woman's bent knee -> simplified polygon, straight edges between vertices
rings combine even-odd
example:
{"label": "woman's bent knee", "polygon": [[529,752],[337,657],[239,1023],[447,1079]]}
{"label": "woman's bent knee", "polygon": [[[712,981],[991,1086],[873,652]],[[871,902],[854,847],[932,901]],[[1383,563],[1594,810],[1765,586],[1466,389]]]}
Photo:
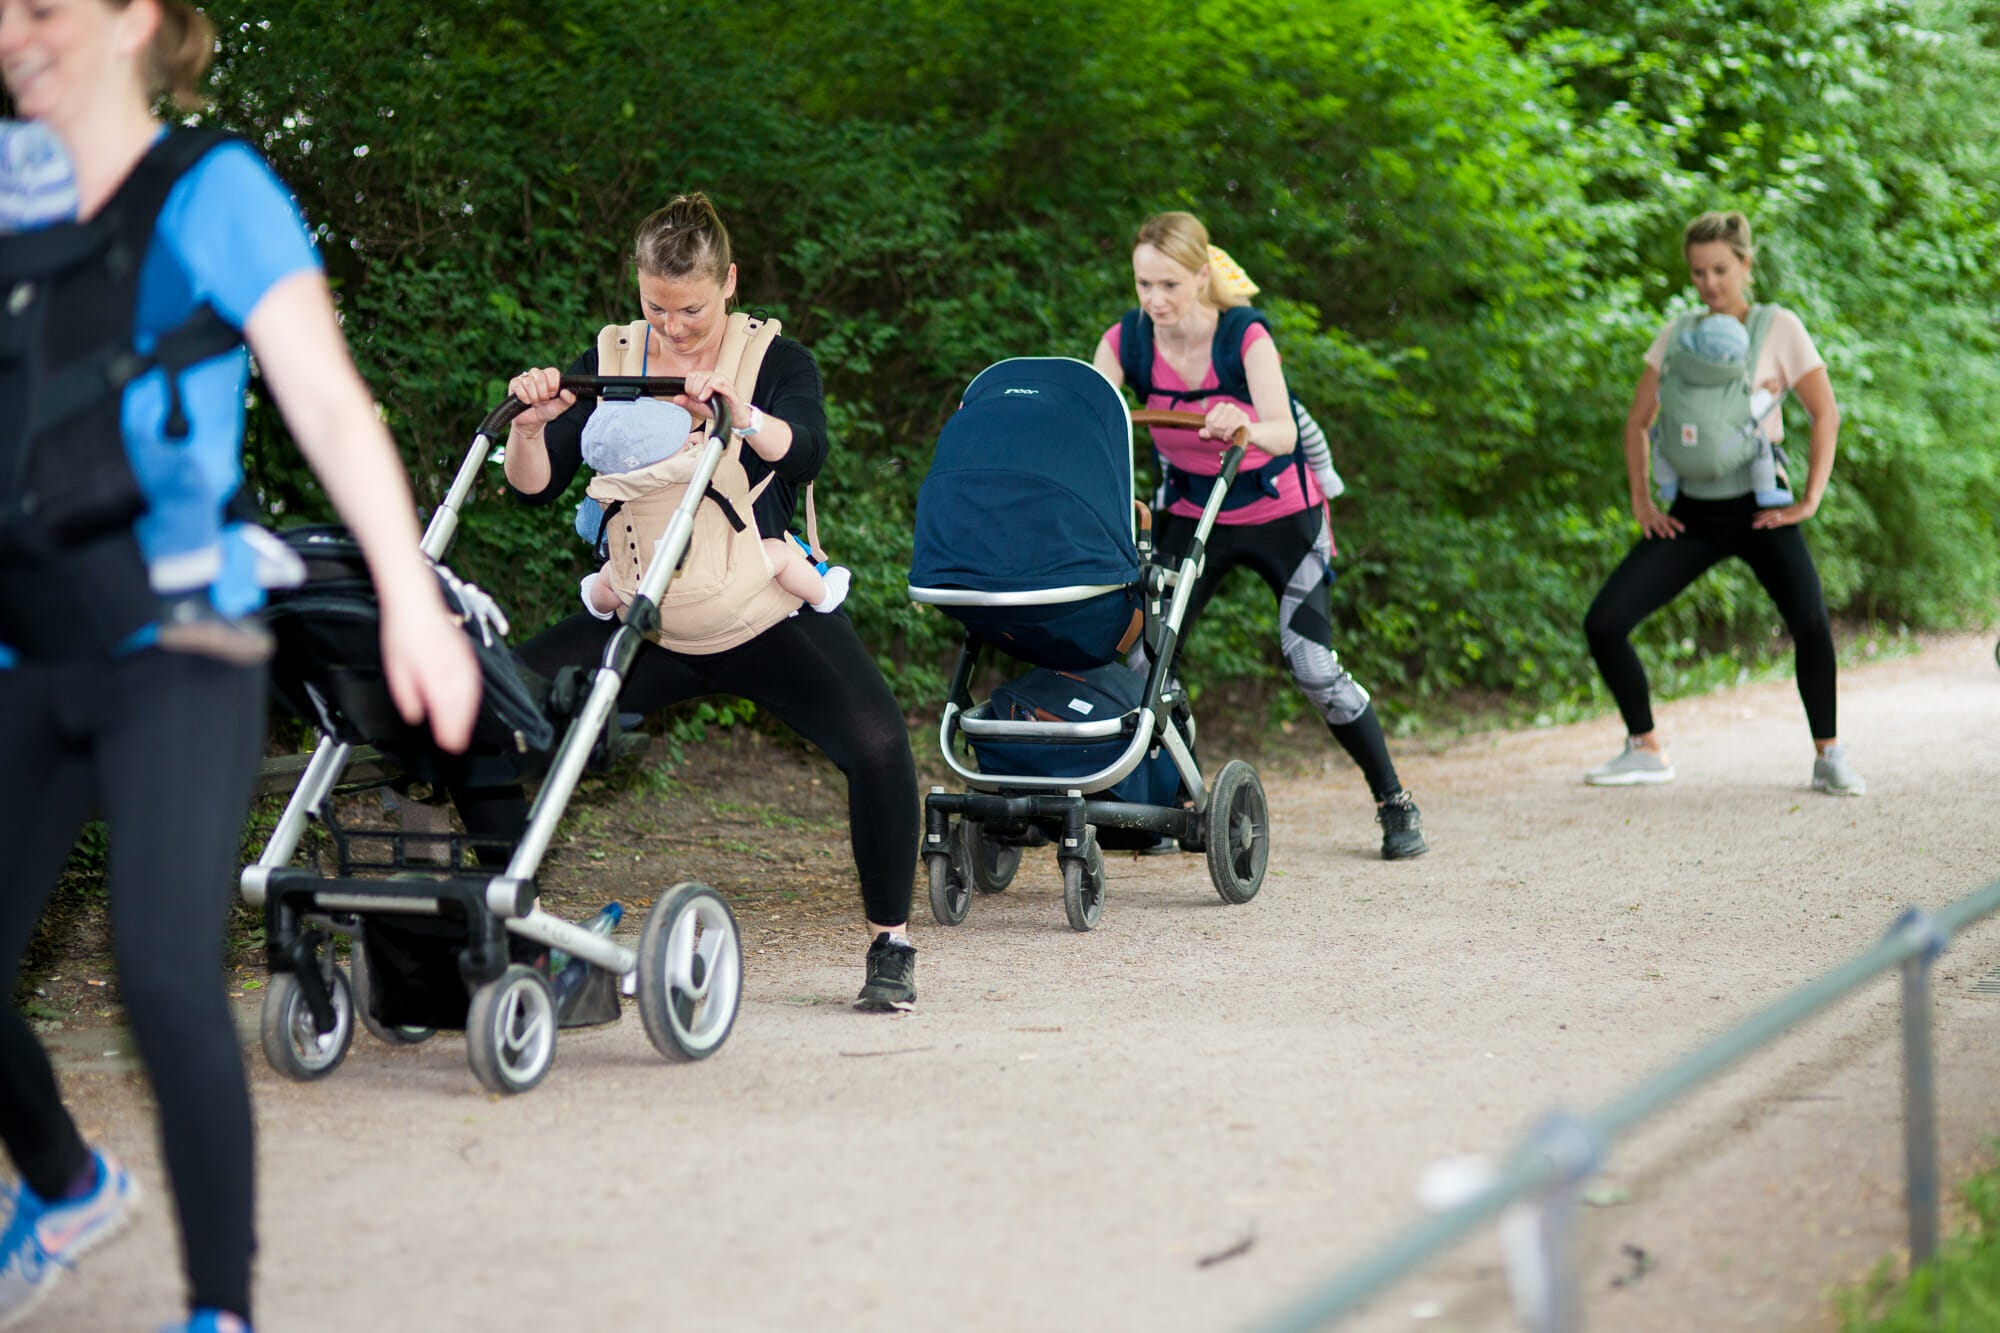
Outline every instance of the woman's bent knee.
{"label": "woman's bent knee", "polygon": [[907,734],[902,728],[899,720],[895,728],[869,728],[855,737],[853,753],[853,774],[881,784],[907,783],[914,789],[915,777],[914,759]]}
{"label": "woman's bent knee", "polygon": [[1832,626],[1829,614],[1822,604],[1807,613],[1786,618],[1787,629],[1797,644],[1812,644],[1831,649],[1833,641]]}
{"label": "woman's bent knee", "polygon": [[1601,597],[1592,603],[1583,620],[1583,631],[1586,639],[1592,648],[1613,647],[1625,641],[1636,625],[1636,621],[1621,613],[1616,607]]}

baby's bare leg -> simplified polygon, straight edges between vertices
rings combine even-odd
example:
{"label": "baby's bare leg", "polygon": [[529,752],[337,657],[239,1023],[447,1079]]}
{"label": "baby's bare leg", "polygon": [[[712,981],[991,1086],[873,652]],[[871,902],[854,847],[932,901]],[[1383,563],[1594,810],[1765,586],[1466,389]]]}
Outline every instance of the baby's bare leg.
{"label": "baby's bare leg", "polygon": [[814,606],[826,597],[826,583],[798,546],[788,538],[765,538],[763,544],[774,571],[775,580],[784,591]]}
{"label": "baby's bare leg", "polygon": [[844,567],[830,566],[823,576],[795,541],[787,539],[764,539],[764,544],[774,570],[775,580],[783,590],[802,599],[813,611],[830,614],[843,603],[851,583],[851,572]]}

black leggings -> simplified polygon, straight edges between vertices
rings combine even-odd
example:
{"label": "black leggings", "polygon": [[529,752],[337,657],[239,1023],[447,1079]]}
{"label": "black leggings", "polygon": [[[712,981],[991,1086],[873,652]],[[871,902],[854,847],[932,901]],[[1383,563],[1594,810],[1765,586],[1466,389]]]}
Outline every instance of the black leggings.
{"label": "black leggings", "polygon": [[[820,614],[806,609],[737,648],[709,655],[679,655],[649,643],[641,647],[619,697],[622,710],[646,714],[678,702],[715,694],[740,696],[767,710],[825,754],[847,778],[851,843],[868,920],[875,925],[903,925],[909,918],[920,824],[914,765],[902,713],[875,664],[844,613]],[[616,625],[579,612],[516,649],[530,668],[549,676],[564,666],[597,663]],[[526,806],[518,789],[453,792],[469,832],[513,840],[525,826]]]}
{"label": "black leggings", "polygon": [[[11,996],[23,955],[79,828],[94,808],[109,830],[109,905],[124,1011],[157,1097],[163,1153],[174,1196],[193,1303],[249,1315],[250,1262],[254,1247],[252,1119],[245,1073],[222,973],[226,916],[234,886],[239,842],[261,746],[265,711],[264,672],[190,656],[148,651],[117,660],[0,668],[0,843],[12,858],[0,907],[0,981]],[[46,1052],[10,1003],[0,1013],[0,1136],[26,1184],[47,1199],[62,1195],[89,1168],[88,1150],[62,1103]]]}
{"label": "black leggings", "polygon": [[1794,641],[1797,685],[1815,741],[1836,738],[1836,662],[1830,622],[1817,573],[1798,525],[1756,530],[1749,522],[1758,510],[1752,496],[1732,500],[1705,501],[1682,496],[1670,511],[1687,526],[1673,539],[1642,537],[1604,584],[1583,623],[1590,651],[1621,712],[1628,733],[1641,736],[1655,729],[1645,671],[1627,636],[1640,622],[1670,601],[1705,571],[1731,556],[1743,559],[1775,604]]}
{"label": "black leggings", "polygon": [[[1368,692],[1346,672],[1332,646],[1330,548],[1319,508],[1263,523],[1212,528],[1202,576],[1196,583],[1182,627],[1183,642],[1224,579],[1237,567],[1247,567],[1265,582],[1279,602],[1280,647],[1296,683],[1320,713],[1337,741],[1359,766],[1377,802],[1385,800],[1402,789]],[[1162,556],[1178,558],[1188,550],[1198,525],[1197,519],[1160,512],[1155,517],[1156,549]]]}

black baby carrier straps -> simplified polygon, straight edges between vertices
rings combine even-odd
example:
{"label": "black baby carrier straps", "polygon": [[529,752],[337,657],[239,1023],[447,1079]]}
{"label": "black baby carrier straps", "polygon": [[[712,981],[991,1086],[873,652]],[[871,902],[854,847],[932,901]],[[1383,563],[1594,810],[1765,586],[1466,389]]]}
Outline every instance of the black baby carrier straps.
{"label": "black baby carrier straps", "polygon": [[207,305],[143,354],[135,346],[134,325],[140,275],[157,220],[175,183],[228,136],[215,131],[175,130],[158,140],[95,217],[0,238],[0,421],[0,645],[34,659],[95,657],[109,653],[155,618],[155,602],[132,524],[148,506],[125,453],[121,413],[126,386],[157,367],[167,374],[169,408],[163,427],[168,440],[184,440],[189,431],[177,380],[189,367],[239,348],[242,334]]}

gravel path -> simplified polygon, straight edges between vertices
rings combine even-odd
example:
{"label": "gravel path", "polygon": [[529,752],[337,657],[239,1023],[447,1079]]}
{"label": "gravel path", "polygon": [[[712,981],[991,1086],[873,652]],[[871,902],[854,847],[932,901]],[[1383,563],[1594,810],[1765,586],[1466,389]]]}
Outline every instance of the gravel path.
{"label": "gravel path", "polygon": [[[333,1330],[1233,1329],[1246,1326],[1418,1216],[1413,1186],[1428,1163],[1458,1153],[1504,1154],[1551,1104],[1589,1109],[1791,987],[1868,947],[1908,901],[1941,906],[2000,870],[2000,679],[1987,638],[1963,637],[1843,676],[1843,729],[1872,790],[1860,801],[1812,794],[1805,723],[1790,683],[1760,683],[1661,709],[1681,780],[1667,789],[1592,791],[1578,775],[1617,747],[1616,720],[1479,737],[1403,764],[1437,850],[1415,863],[1382,864],[1358,776],[1330,754],[1323,773],[1273,780],[1274,869],[1255,903],[1225,908],[1196,857],[1113,859],[1105,918],[1090,936],[1066,928],[1053,858],[1045,853],[956,930],[920,925],[919,1012],[887,1020],[848,1011],[860,964],[859,934],[746,919],[748,992],[735,1035],[714,1060],[676,1068],[658,1061],[636,1020],[564,1038],[554,1072],[534,1094],[502,1101],[477,1088],[455,1037],[396,1051],[363,1037],[332,1079],[309,1087],[281,1081],[249,1047],[261,1130],[260,1327],[269,1333]],[[1599,1330],[1827,1329],[1826,1288],[1861,1274],[1902,1236],[1896,990],[1884,981],[1663,1117],[1612,1155],[1601,1183],[1630,1197],[1588,1214],[1589,1312]],[[65,1282],[34,1328],[150,1330],[179,1306],[175,1245],[141,1082],[71,1040],[64,1073],[89,1131],[124,1149],[150,1193],[140,1226]],[[1971,991],[2000,961],[2000,927],[1976,927],[1940,962],[1936,982],[1943,1153],[1962,1172],[2000,1125],[2000,1001]],[[1488,1233],[1393,1289],[1355,1328],[1508,1328],[1495,1239]]]}

